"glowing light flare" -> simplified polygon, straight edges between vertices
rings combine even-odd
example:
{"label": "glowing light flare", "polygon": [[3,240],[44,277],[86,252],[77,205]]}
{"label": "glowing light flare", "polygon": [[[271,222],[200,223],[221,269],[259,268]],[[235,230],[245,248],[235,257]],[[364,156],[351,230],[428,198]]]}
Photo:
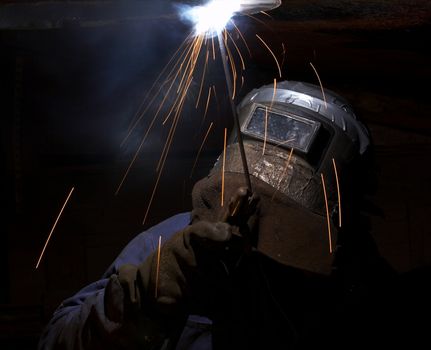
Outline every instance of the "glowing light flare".
{"label": "glowing light flare", "polygon": [[[205,76],[209,66],[209,58],[212,53],[212,60],[216,60],[215,35],[225,50],[220,49],[225,72],[227,79],[229,64],[234,82],[228,88],[232,100],[236,97],[237,79],[241,75],[241,88],[244,83],[244,77],[242,73],[245,69],[245,62],[238,46],[232,36],[227,31],[228,26],[235,28],[237,36],[241,38],[251,57],[251,52],[243,35],[233,20],[233,16],[240,14],[248,16],[251,14],[269,10],[280,5],[281,0],[208,0],[204,5],[192,7],[184,4],[179,7],[181,17],[194,24],[194,29],[175,53],[162,72],[156,80],[160,81],[169,72],[163,82],[159,87],[154,84],[147,96],[146,101],[150,98],[149,103],[142,103],[139,109],[139,114],[133,121],[128,131],[127,139],[142,119],[143,115],[150,110],[150,106],[161,96],[162,100],[129,166],[126,171],[116,192],[117,195],[135,162],[147,137],[163,107],[168,107],[168,112],[163,120],[162,125],[172,120],[171,127],[160,158],[156,168],[158,174],[145,215],[143,222],[145,224],[164,166],[167,157],[169,152],[190,85],[194,78],[196,66],[199,62],[203,51],[205,60],[203,72],[200,79],[199,95],[194,104],[198,109],[205,84]],[[218,111],[220,112],[215,86],[209,87],[208,96],[203,121],[206,116],[211,97],[214,97]],[[276,57],[263,39],[259,38],[273,56],[277,64],[281,77],[281,70]],[[237,70],[234,58],[238,54],[242,66]],[[228,37],[235,48],[229,48]],[[151,92],[157,92],[150,100]],[[173,103],[169,98],[173,95]]]}
{"label": "glowing light flare", "polygon": [[195,35],[205,35],[211,37],[217,36],[219,34],[223,31],[230,20],[241,8],[241,0],[213,0],[202,6],[184,7],[180,17],[192,23],[194,26]]}
{"label": "glowing light flare", "polygon": [[237,14],[249,15],[257,13],[263,13],[268,16],[269,16],[265,11],[273,9],[281,5],[281,0],[211,0],[204,5],[194,6],[183,5],[179,6],[180,16],[182,19],[192,23],[195,29],[195,35],[199,35],[204,34],[208,37],[214,37],[221,33],[226,27],[231,18]]}

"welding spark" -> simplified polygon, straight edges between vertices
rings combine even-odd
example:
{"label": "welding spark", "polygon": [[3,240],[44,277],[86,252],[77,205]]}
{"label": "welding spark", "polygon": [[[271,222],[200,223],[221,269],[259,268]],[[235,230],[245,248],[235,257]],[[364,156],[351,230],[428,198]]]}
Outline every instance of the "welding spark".
{"label": "welding spark", "polygon": [[223,154],[222,173],[222,182],[221,201],[221,207],[223,207],[224,203],[225,176],[225,167],[226,155],[227,137],[227,128],[225,128],[224,131],[224,147]]}
{"label": "welding spark", "polygon": [[325,109],[327,109],[327,103],[325,94],[321,80],[319,75],[316,69],[312,63],[310,61],[310,64],[316,75],[318,79],[319,83],[321,89],[324,102],[325,106]]}
{"label": "welding spark", "polygon": [[202,123],[204,122],[207,114],[210,101],[211,97],[211,92],[212,90],[210,86],[209,88],[208,95],[206,105],[204,114],[202,119]]}
{"label": "welding spark", "polygon": [[185,88],[185,90],[182,96],[182,100],[178,104],[168,136],[157,167],[158,174],[146,211],[142,224],[144,225],[148,216],[158,185],[162,174],[165,162],[171,146],[172,142],[178,123],[184,103],[185,98],[193,77],[192,76]]}
{"label": "welding spark", "polygon": [[160,234],[158,242],[157,257],[156,273],[155,290],[155,297],[157,300],[158,294],[158,287],[159,281],[160,265],[161,247],[161,243],[162,237]]}
{"label": "welding spark", "polygon": [[161,172],[161,168],[162,169],[168,155],[176,130],[178,123],[184,104],[187,94],[187,92],[194,77],[191,77],[184,90],[179,101],[175,103],[177,105],[169,133],[160,159],[156,168],[157,171]]}
{"label": "welding spark", "polygon": [[[225,70],[225,74],[227,85],[228,92],[231,96],[232,102],[235,98],[236,92],[236,84],[237,76],[235,64],[233,57],[228,45],[227,38],[227,30],[224,30],[223,35],[219,35],[218,37],[221,53],[221,57],[224,67],[227,66],[227,58],[230,64],[232,75],[232,80],[230,79],[228,73],[226,68]],[[233,87],[231,86],[233,82]]]}
{"label": "welding spark", "polygon": [[273,19],[273,17],[264,11],[260,11],[260,13],[270,18],[271,19]]}
{"label": "welding spark", "polygon": [[215,85],[212,85],[213,94],[215,99],[218,111],[219,113],[220,111],[219,104],[217,96],[216,89]]}
{"label": "welding spark", "polygon": [[[136,161],[139,154],[157,118],[166,99],[169,95],[169,92],[173,86],[175,79],[172,81],[167,93],[164,98],[153,118],[144,135],[139,145],[137,150],[134,155],[131,162],[130,162],[128,167],[125,172],[115,193],[117,196],[124,183],[133,165]],[[177,74],[180,72],[178,70]]]}
{"label": "welding spark", "polygon": [[274,53],[265,41],[257,34],[256,35],[256,36],[268,50],[270,52],[274,59],[276,63],[278,70],[280,79],[282,77],[281,68],[277,58]]}
{"label": "welding spark", "polygon": [[37,269],[38,268],[43,256],[47,246],[50,240],[54,230],[71,196],[73,191],[74,191],[74,187],[72,187],[56,219],[50,232],[43,248],[36,265],[35,269]]}
{"label": "welding spark", "polygon": [[282,43],[282,58],[281,67],[283,67],[285,62],[286,56],[286,50],[285,45],[286,44]]}
{"label": "welding spark", "polygon": [[332,158],[334,170],[336,178],[337,191],[338,195],[339,219],[339,225],[340,229],[342,225],[342,217],[341,200],[341,196],[339,182],[338,173],[335,160],[336,159]]}
{"label": "welding spark", "polygon": [[324,194],[324,196],[326,208],[327,223],[328,229],[329,248],[330,253],[332,254],[332,239],[330,223],[329,211],[327,195],[324,177],[324,176],[321,172],[321,177]]}
{"label": "welding spark", "polygon": [[212,53],[213,61],[217,60],[216,59],[216,54],[214,41],[214,37],[211,38],[212,46]]}
{"label": "welding spark", "polygon": [[231,22],[237,32],[242,40],[248,52],[250,57],[252,57],[252,54],[250,49],[242,33],[238,27],[234,22],[232,19]]}
{"label": "welding spark", "polygon": [[272,108],[275,98],[277,87],[277,80],[278,79],[274,78],[274,83],[273,94],[270,106],[270,110]]}
{"label": "welding spark", "polygon": [[[244,58],[232,35],[228,32],[228,28],[235,28],[237,41],[241,38],[251,57],[251,52],[243,35],[232,19],[236,15],[244,15],[248,16],[275,8],[281,4],[281,0],[210,0],[203,5],[192,7],[184,4],[180,8],[180,17],[193,24],[193,31],[180,46],[171,59],[157,78],[155,82],[161,82],[159,89],[154,83],[129,128],[124,143],[135,129],[145,113],[150,110],[150,106],[156,107],[157,110],[147,129],[131,162],[126,171],[116,192],[118,193],[137,158],[149,133],[162,111],[169,111],[163,116],[162,125],[170,122],[170,129],[159,160],[156,167],[157,176],[143,222],[145,223],[161,177],[186,100],[192,81],[199,79],[199,94],[193,105],[198,109],[206,83],[206,74],[209,69],[209,55],[212,50],[212,61],[216,59],[215,39],[220,47],[220,56],[223,64],[231,107],[235,115],[234,100],[237,93],[237,81],[241,75],[241,88],[244,83],[243,71],[246,67]],[[217,106],[219,109],[215,86],[209,87],[208,96],[205,107],[204,120],[207,113],[211,97],[215,98]],[[196,68],[205,58],[202,76],[196,79]],[[281,70],[276,57],[267,44],[260,38],[276,61],[281,77]],[[249,188],[251,187],[247,168],[244,172]],[[237,70],[235,61],[238,55],[241,65]],[[157,96],[161,97],[161,102],[158,106],[154,106]],[[152,92],[156,92],[151,99]],[[229,72],[232,76],[231,82]],[[241,149],[241,154],[245,153]]]}
{"label": "welding spark", "polygon": [[[264,136],[264,141],[262,155],[266,154],[265,153],[267,139],[267,135],[268,117],[268,107],[266,107],[265,110],[265,123],[264,127],[265,131]],[[271,102],[269,109],[271,109],[275,99],[277,84],[277,80],[278,79],[274,78],[274,85],[273,94]]]}
{"label": "welding spark", "polygon": [[209,51],[206,52],[206,57],[203,71],[201,81],[199,92],[195,107],[197,110],[199,103],[202,92],[204,80],[205,79],[205,75],[208,63]]}
{"label": "welding spark", "polygon": [[190,178],[192,178],[193,173],[198,160],[201,152],[209,134],[212,128],[213,124],[213,122],[212,121],[206,133],[199,149],[194,163],[191,171]]}
{"label": "welding spark", "polygon": [[[153,98],[147,103],[158,82],[159,82],[171,64],[181,51],[185,44],[189,41],[192,36],[188,35],[181,44],[176,51],[171,57],[169,61],[162,70],[159,74],[144,98],[137,111],[128,129],[127,135],[122,142],[120,146],[122,147],[140,122],[148,109],[152,104],[164,86],[168,82],[167,78],[164,83],[160,85],[160,86],[156,94],[154,94]],[[178,63],[184,53],[184,51],[180,56],[176,63]],[[145,104],[146,106],[143,111],[142,108]],[[173,69],[177,66],[176,64]],[[171,71],[169,75],[173,72]]]}
{"label": "welding spark", "polygon": [[[275,189],[273,194],[272,197],[271,201],[273,201],[275,197],[276,194],[280,188],[280,187],[282,180],[286,174],[293,154],[293,148],[291,148],[286,164],[286,165],[280,178],[279,181],[277,188]],[[292,141],[290,140],[289,140],[287,141]]]}
{"label": "welding spark", "polygon": [[281,142],[276,143],[276,146],[274,147],[278,147],[288,144],[290,142],[294,141],[297,138],[295,137],[292,138]]}
{"label": "welding spark", "polygon": [[252,19],[260,24],[264,25],[265,27],[266,25],[266,23],[262,20],[259,19],[252,15],[245,15],[248,17]]}
{"label": "welding spark", "polygon": [[228,31],[225,31],[229,37],[232,43],[233,43],[237,53],[241,61],[241,66],[242,70],[245,70],[246,66],[245,67],[245,62],[240,50],[236,43],[232,37],[229,33]]}
{"label": "welding spark", "polygon": [[265,154],[267,139],[267,135],[268,117],[268,107],[265,107],[265,112],[264,129],[264,141],[263,145],[262,156],[266,155]]}

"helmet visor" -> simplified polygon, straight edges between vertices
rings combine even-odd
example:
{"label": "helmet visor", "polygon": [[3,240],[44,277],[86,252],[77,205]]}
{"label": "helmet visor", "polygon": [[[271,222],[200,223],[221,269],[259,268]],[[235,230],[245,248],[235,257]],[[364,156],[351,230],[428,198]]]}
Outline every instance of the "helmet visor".
{"label": "helmet visor", "polygon": [[289,148],[293,148],[307,154],[312,145],[316,135],[320,127],[320,122],[290,113],[278,111],[275,109],[264,106],[257,105],[249,116],[244,122],[242,126],[242,133],[256,139],[269,142],[282,147]]}

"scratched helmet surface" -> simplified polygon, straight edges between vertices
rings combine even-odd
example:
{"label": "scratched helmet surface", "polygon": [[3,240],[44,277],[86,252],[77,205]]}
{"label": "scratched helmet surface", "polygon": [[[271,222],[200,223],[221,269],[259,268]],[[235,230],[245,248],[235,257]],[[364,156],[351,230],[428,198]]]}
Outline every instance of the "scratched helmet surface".
{"label": "scratched helmet surface", "polygon": [[[363,161],[371,148],[371,140],[366,127],[357,117],[349,103],[342,97],[327,89],[322,90],[319,86],[297,81],[284,81],[277,84],[275,89],[273,84],[263,86],[248,93],[239,104],[237,110],[244,142],[250,174],[263,181],[299,204],[320,215],[325,215],[326,209],[322,180],[323,176],[330,212],[339,203],[338,195],[341,190],[345,194],[346,200],[355,198],[353,187],[360,189],[361,173],[365,170]],[[243,172],[235,132],[230,138],[226,156],[226,172]]]}

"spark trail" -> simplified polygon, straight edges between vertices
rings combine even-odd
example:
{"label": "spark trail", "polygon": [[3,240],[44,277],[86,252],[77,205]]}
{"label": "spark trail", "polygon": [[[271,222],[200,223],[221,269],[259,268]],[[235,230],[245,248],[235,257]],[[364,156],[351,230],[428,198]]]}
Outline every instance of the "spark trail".
{"label": "spark trail", "polygon": [[[281,184],[281,183],[283,179],[287,173],[288,168],[293,154],[293,148],[291,148],[286,164],[286,165],[283,171],[282,175],[279,180],[277,188],[274,191],[272,196],[271,201],[273,201],[277,192],[279,191]],[[290,140],[289,140],[287,141],[292,141]]]}
{"label": "spark trail", "polygon": [[321,89],[324,102],[325,106],[325,109],[327,109],[327,103],[325,94],[323,86],[319,75],[317,71],[317,70],[314,65],[310,62],[310,65],[312,68],[317,77]]}
{"label": "spark trail", "polygon": [[157,255],[156,275],[155,286],[155,299],[159,298],[158,297],[158,287],[159,283],[160,267],[161,249],[161,243],[162,237],[160,234],[158,242]]}
{"label": "spark trail", "polygon": [[53,233],[62,214],[74,190],[74,187],[72,187],[55,221],[50,232],[43,248],[36,265],[35,269],[37,269],[38,268],[43,256],[49,242]]}
{"label": "spark trail", "polygon": [[281,67],[276,56],[273,51],[265,41],[257,34],[256,35],[256,36],[260,41],[268,50],[271,54],[274,59],[278,69],[280,79],[282,76]]}
{"label": "spark trail", "polygon": [[193,173],[199,158],[201,152],[205,143],[212,128],[213,124],[213,122],[212,121],[207,131],[199,149],[194,163],[191,171],[190,178],[192,178]]}
{"label": "spark trail", "polygon": [[[144,116],[152,111],[156,110],[148,125],[115,193],[118,194],[138,157],[150,133],[160,118],[162,127],[170,123],[169,130],[156,169],[157,175],[143,221],[144,225],[153,200],[180,121],[183,109],[192,93],[190,93],[193,80],[199,84],[199,93],[194,101],[194,105],[198,110],[205,87],[208,83],[208,95],[205,106],[204,119],[208,111],[211,95],[217,100],[215,85],[207,79],[208,72],[218,56],[223,63],[229,99],[235,120],[235,107],[233,102],[238,92],[239,80],[241,88],[244,83],[244,72],[246,68],[246,62],[240,48],[245,46],[251,58],[251,50],[243,34],[233,19],[234,15],[242,14],[253,18],[252,14],[269,10],[280,5],[280,0],[213,0],[202,6],[189,7],[180,16],[193,24],[193,30],[186,38],[172,56],[153,84],[132,121],[122,145],[126,142],[144,120]],[[277,59],[268,44],[258,37],[274,58],[281,78],[281,69]],[[219,53],[216,52],[216,39],[219,45]],[[244,160],[245,175],[249,177]],[[236,33],[236,39],[229,31]],[[251,190],[251,183],[248,179],[248,186]],[[235,41],[240,40],[242,45]],[[196,76],[199,71],[199,77]]]}
{"label": "spark trail", "polygon": [[224,141],[223,154],[222,173],[222,180],[221,199],[221,207],[223,207],[224,203],[224,199],[225,181],[225,166],[226,156],[227,138],[227,128],[225,128],[224,131]]}
{"label": "spark trail", "polygon": [[335,174],[337,189],[338,198],[338,202],[339,224],[340,229],[342,225],[342,213],[341,200],[341,196],[339,180],[337,168],[336,163],[334,158],[332,158],[333,165]]}
{"label": "spark trail", "polygon": [[322,186],[323,188],[325,202],[326,212],[327,221],[328,233],[329,247],[329,251],[332,255],[333,250],[332,249],[332,238],[330,221],[329,210],[327,195],[325,182],[323,173],[322,175],[321,173]]}

